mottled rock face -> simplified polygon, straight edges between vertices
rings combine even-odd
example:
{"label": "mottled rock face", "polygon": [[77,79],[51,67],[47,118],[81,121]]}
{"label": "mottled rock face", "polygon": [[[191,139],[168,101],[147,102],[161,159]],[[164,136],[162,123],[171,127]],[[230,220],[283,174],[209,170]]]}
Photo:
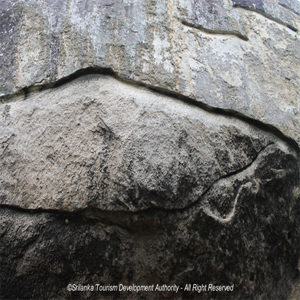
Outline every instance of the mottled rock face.
{"label": "mottled rock face", "polygon": [[[2,1],[0,5],[0,206],[1,299],[75,299],[154,299],[297,299],[299,295],[299,217],[300,206],[299,151],[300,39],[296,32],[300,27],[300,1],[214,1],[175,0],[171,1],[62,1]],[[120,285],[179,286],[179,291],[127,292],[120,290]],[[72,291],[67,289],[68,284],[118,287],[115,291]],[[216,292],[208,289],[208,284],[231,286],[233,291]]]}
{"label": "mottled rock face", "polygon": [[[155,207],[169,209],[183,208],[197,201],[208,189],[222,178],[243,171],[252,165],[269,146],[280,147],[280,141],[270,134],[265,133],[240,120],[220,114],[207,112],[193,105],[184,104],[179,100],[125,84],[108,76],[92,75],[83,77],[61,87],[34,94],[22,102],[18,101],[2,105],[2,157],[1,199],[3,204],[12,204],[24,208],[35,208],[69,210],[83,209],[90,206],[110,210],[126,210],[135,211]],[[283,155],[289,155],[296,161],[296,154],[292,152]]]}
{"label": "mottled rock face", "polygon": [[129,1],[125,0],[109,1],[104,0],[42,1],[33,0],[25,1],[2,0],[0,8],[1,24],[0,38],[1,42],[0,53],[0,95],[5,96],[31,86],[52,83],[81,69],[89,67],[110,68],[121,77],[161,88],[184,95],[211,106],[235,111],[273,126],[300,143],[299,126],[300,39],[296,33],[300,28],[300,3],[296,0],[265,1],[193,0],[155,1],[145,0]]}

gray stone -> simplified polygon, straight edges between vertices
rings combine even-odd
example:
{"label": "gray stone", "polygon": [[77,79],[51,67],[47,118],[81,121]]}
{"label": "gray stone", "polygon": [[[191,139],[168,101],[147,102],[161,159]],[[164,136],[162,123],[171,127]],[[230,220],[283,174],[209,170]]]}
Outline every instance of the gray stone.
{"label": "gray stone", "polygon": [[1,24],[0,39],[0,75],[1,81],[0,94],[4,100],[9,95],[32,86],[49,84],[66,77],[83,68],[109,68],[121,77],[181,94],[211,106],[234,111],[277,128],[285,135],[300,143],[299,126],[300,39],[295,33],[300,27],[300,6],[298,0],[280,1],[232,1],[228,0],[212,1],[177,0],[171,2],[146,0],[132,1],[124,0],[110,1],[76,0],[72,1],[2,0],[0,7]]}
{"label": "gray stone", "polygon": [[[296,146],[285,141],[262,125],[258,127],[243,118],[197,107],[197,103],[161,94],[145,88],[124,83],[108,75],[95,74],[82,76],[58,87],[30,93],[25,100],[22,96],[1,106],[1,215],[1,263],[3,278],[2,298],[16,298],[20,297],[37,298],[72,298],[78,293],[66,290],[67,284],[98,285],[150,285],[177,284],[184,288],[186,284],[206,284],[215,283],[234,286],[234,292],[217,293],[207,290],[201,294],[201,298],[244,298],[249,294],[256,298],[265,294],[274,299],[286,298],[291,292],[298,273],[297,262],[299,255],[299,154]],[[183,297],[199,298],[198,292],[181,290],[177,293],[169,292],[144,292],[139,295],[147,299]],[[79,298],[95,298],[104,296],[110,298],[135,298],[135,294],[120,292],[94,292],[77,294]]]}
{"label": "gray stone", "polygon": [[[270,299],[287,299],[299,274],[297,267],[299,256],[299,201],[295,197],[295,190],[300,187],[293,170],[294,166],[291,162],[290,170],[277,169],[289,158],[284,155],[284,149],[279,150],[270,146],[257,162],[258,167],[254,179],[251,170],[240,179],[235,176],[226,190],[226,179],[218,184],[223,193],[220,198],[210,198],[217,191],[213,188],[208,194],[204,203],[197,203],[184,209],[163,210],[158,208],[135,213],[129,212],[111,212],[92,209],[87,209],[77,213],[18,210],[6,206],[1,209],[0,242],[2,284],[1,295],[2,299],[31,298],[39,298],[83,299],[87,298],[124,299],[141,298],[150,299],[157,298],[178,299],[182,298],[203,299],[240,299],[266,297]],[[98,292],[68,292],[67,287],[69,283],[85,285],[156,285],[179,285],[184,289],[186,284],[200,284],[235,285],[232,292],[193,291],[165,292]],[[234,216],[230,215],[234,204]]]}
{"label": "gray stone", "polygon": [[[0,299],[121,299],[299,299],[300,211],[299,113],[300,77],[300,39],[296,32],[300,27],[300,4],[295,0],[261,1],[127,0],[12,1],[0,0],[0,231]],[[118,285],[161,286],[160,291],[123,292]],[[118,286],[116,291],[74,291],[76,284],[83,286]],[[207,288],[209,284],[233,287],[232,292],[215,292]],[[177,292],[163,290],[164,284],[180,286]],[[190,283],[195,290],[184,289]]]}
{"label": "gray stone", "polygon": [[[0,106],[1,153],[0,160],[1,165],[0,194],[1,203],[31,209],[57,209],[67,211],[77,210],[93,206],[101,209],[137,211],[154,207],[168,209],[183,208],[195,202],[214,184],[222,178],[244,170],[256,161],[269,145],[282,147],[280,141],[275,137],[231,116],[207,112],[195,106],[182,103],[178,100],[152,92],[144,88],[129,85],[107,76],[99,75],[90,75],[78,79],[60,87],[33,94],[24,101],[20,100]],[[297,153],[291,152],[294,161],[297,162]]]}

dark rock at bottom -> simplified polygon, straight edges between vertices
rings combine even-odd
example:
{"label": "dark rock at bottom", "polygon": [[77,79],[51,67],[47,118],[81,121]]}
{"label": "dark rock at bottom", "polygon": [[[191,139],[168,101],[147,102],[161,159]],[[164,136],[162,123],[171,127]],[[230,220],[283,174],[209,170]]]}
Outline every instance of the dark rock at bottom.
{"label": "dark rock at bottom", "polygon": [[[292,187],[297,185],[297,178],[287,178],[279,183],[274,179],[266,184],[258,193],[242,193],[236,206],[235,215],[229,223],[222,223],[207,215],[199,203],[188,208],[177,210],[169,210],[153,209],[137,213],[123,212],[107,212],[90,209],[75,213],[69,213],[50,211],[31,211],[2,206],[1,210],[0,241],[1,265],[1,299],[48,299],[52,298],[69,299],[138,299],[259,299],[287,299],[299,277],[298,263],[299,255],[299,199],[295,198]],[[284,189],[285,183],[290,189]],[[213,288],[222,290],[213,292]]]}

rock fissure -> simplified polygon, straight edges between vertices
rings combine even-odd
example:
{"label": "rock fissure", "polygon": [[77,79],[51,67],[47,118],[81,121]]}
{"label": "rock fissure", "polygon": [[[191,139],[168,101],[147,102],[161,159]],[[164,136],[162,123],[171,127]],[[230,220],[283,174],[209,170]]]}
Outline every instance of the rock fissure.
{"label": "rock fissure", "polygon": [[[284,22],[281,20],[261,10],[256,9],[249,7],[238,4],[234,4],[233,7],[236,8],[244,9],[250,11],[254,12],[263,16],[268,19],[286,27],[291,30],[297,33],[298,29],[292,25],[288,23]],[[285,9],[286,7],[282,5]]]}
{"label": "rock fissure", "polygon": [[[294,33],[300,26],[300,2],[296,0],[182,0],[171,1],[75,0],[2,0],[0,6],[0,240],[1,299],[131,299],[137,297],[143,299],[299,299],[300,158],[299,67],[299,35]],[[118,287],[153,287],[160,285],[160,291],[124,292]],[[205,286],[211,283],[234,288],[229,292],[208,290]],[[162,292],[163,287],[172,285],[180,288]]]}
{"label": "rock fissure", "polygon": [[[264,22],[262,17],[257,13],[249,14],[242,10],[232,8],[237,5],[263,12],[295,29],[299,27],[299,16],[280,4],[287,6],[299,13],[299,2],[295,0],[265,1],[266,0],[204,1],[185,0],[169,3],[165,2],[159,5],[154,1],[129,3],[117,0],[112,10],[102,1],[89,0],[89,13],[85,13],[85,6],[80,1],[69,5],[64,1],[60,1],[61,7],[42,1],[30,0],[29,2],[19,1],[14,5],[6,0],[0,8],[1,18],[1,39],[0,56],[2,68],[0,74],[2,79],[0,95],[8,95],[25,88],[19,95],[26,92],[26,87],[57,81],[83,68],[90,67],[110,68],[124,78],[171,90],[211,106],[235,111],[275,127],[294,140],[299,144],[300,138],[297,130],[299,123],[298,95],[299,61],[298,57],[299,39],[276,22]],[[227,37],[213,39],[195,35],[182,24],[181,20],[200,25],[211,31],[240,33],[250,39],[247,43],[235,38]],[[33,43],[29,42],[28,36],[32,36]],[[279,86],[281,93],[275,93]],[[258,67],[263,63],[264,68]]]}
{"label": "rock fissure", "polygon": [[205,213],[210,216],[217,221],[223,224],[224,224],[228,223],[232,221],[234,216],[235,216],[236,208],[237,204],[240,199],[242,193],[244,189],[248,189],[247,190],[251,189],[252,185],[251,182],[247,182],[246,184],[242,184],[238,190],[238,191],[234,199],[232,207],[232,210],[228,212],[225,218],[221,216],[220,215],[218,212],[214,211],[211,210],[207,204],[202,205],[202,208]]}
{"label": "rock fissure", "polygon": [[247,36],[243,35],[239,32],[235,31],[230,31],[214,30],[208,29],[200,25],[197,25],[189,22],[185,20],[183,20],[181,21],[183,25],[196,29],[197,29],[206,33],[216,35],[227,35],[234,36],[244,41],[248,41],[249,40]]}
{"label": "rock fissure", "polygon": [[[183,212],[194,207],[198,206],[202,202],[205,195],[209,193],[209,191],[221,181],[228,178],[233,177],[238,174],[245,173],[248,169],[252,168],[259,158],[260,155],[264,153],[267,148],[275,144],[270,143],[258,152],[256,156],[253,161],[241,169],[235,171],[227,174],[219,178],[215,181],[204,191],[202,195],[199,196],[198,200],[184,207],[178,208],[153,207],[141,210],[136,210],[132,211],[130,206],[128,206],[129,210],[130,211],[116,210],[113,211],[111,210],[106,211],[97,207],[89,207],[72,211],[58,210],[38,208],[34,209],[30,208],[26,209],[26,208],[10,205],[0,204],[0,207],[8,207],[18,209],[32,213],[36,212],[39,213],[47,212],[50,213],[64,213],[72,215],[73,214],[78,214],[85,215],[85,212],[92,210],[92,214],[97,214],[97,211],[103,214],[107,212],[108,214],[112,214],[116,213],[117,215],[124,214],[124,216],[142,214],[147,214],[148,211],[163,211],[172,213],[177,211],[178,212],[182,211]],[[241,190],[243,186],[248,186],[247,184],[241,186],[237,194],[239,195]],[[235,202],[234,207],[235,207],[237,200],[238,196],[237,195],[234,201]],[[230,220],[233,218],[234,213],[232,213]],[[205,206],[202,206],[202,209],[205,209]]]}
{"label": "rock fissure", "polygon": [[[140,81],[130,80],[117,74],[116,72],[109,68],[87,67],[87,68],[78,70],[70,75],[60,79],[53,83],[36,86],[27,87],[24,99],[29,100],[30,96],[45,90],[58,88],[75,80],[81,77],[89,75],[107,75],[120,81],[132,86],[138,86],[146,88],[157,93],[175,98],[185,103],[202,109],[213,114],[220,115],[229,116],[248,123],[260,129],[273,134],[285,142],[298,151],[299,151],[299,146],[295,140],[286,135],[276,127],[272,125],[250,117],[232,109],[223,109],[205,104],[205,103],[179,93],[159,87],[152,86]],[[17,92],[8,96],[0,96],[1,103],[9,103],[21,93]]]}
{"label": "rock fissure", "polygon": [[290,10],[291,11],[295,14],[299,16],[300,16],[300,13],[296,11],[291,7],[283,3],[278,2],[280,3],[278,4],[286,9]]}
{"label": "rock fissure", "polygon": [[[30,208],[52,208],[73,211],[87,207],[97,207],[101,209],[115,211],[122,210],[139,211],[154,207],[169,209],[183,208],[197,201],[210,186],[221,178],[233,176],[241,172],[251,164],[262,150],[271,143],[285,143],[270,131],[262,130],[258,127],[228,113],[205,110],[198,106],[189,104],[190,99],[183,99],[124,83],[111,76],[95,74],[77,78],[55,89],[49,89],[33,94],[28,100],[21,102],[13,102],[9,111],[9,123],[2,123],[4,136],[14,133],[14,138],[5,149],[6,155],[2,157],[1,204],[12,203]],[[68,94],[75,86],[86,96],[69,98]],[[13,177],[21,191],[17,193],[9,182]],[[32,199],[30,204],[23,205],[26,198]],[[58,95],[47,101],[49,93]],[[27,140],[33,140],[29,149]],[[4,106],[5,119],[8,113]],[[113,93],[106,90],[113,87]],[[125,92],[128,96],[120,97]]]}

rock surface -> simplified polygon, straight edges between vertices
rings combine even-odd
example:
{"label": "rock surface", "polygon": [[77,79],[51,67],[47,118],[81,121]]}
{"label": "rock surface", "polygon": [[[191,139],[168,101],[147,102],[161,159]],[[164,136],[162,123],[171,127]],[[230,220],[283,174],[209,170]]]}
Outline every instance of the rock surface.
{"label": "rock surface", "polygon": [[52,83],[83,68],[91,67],[110,68],[121,77],[179,93],[211,106],[235,111],[273,126],[300,143],[299,129],[300,125],[299,101],[300,89],[300,39],[296,32],[300,27],[300,3],[296,0],[236,0],[232,1],[228,0],[177,0],[167,1],[145,0],[96,0],[42,0],[1,0],[0,11],[0,65],[0,95],[5,96],[35,85]]}
{"label": "rock surface", "polygon": [[[259,130],[241,120],[220,114],[207,112],[202,109],[167,96],[160,95],[142,88],[129,85],[107,76],[99,75],[92,75],[82,77],[63,86],[34,94],[25,100],[2,105],[0,110],[1,120],[1,164],[0,195],[1,203],[31,209],[55,209],[69,211],[92,207],[109,210],[123,210],[136,211],[155,207],[167,209],[183,208],[195,202],[213,185],[217,184],[221,178],[247,171],[272,146],[276,148],[284,147],[276,137]],[[297,153],[286,151],[281,152],[296,166],[297,162]]]}
{"label": "rock surface", "polygon": [[[299,298],[300,214],[300,164],[299,159],[300,129],[300,39],[296,33],[300,26],[300,3],[295,0],[237,0],[203,1],[187,0],[161,1],[151,0],[17,1],[0,0],[0,175],[0,268],[0,299],[137,299],[295,299]],[[161,291],[128,292],[119,291],[120,285],[161,285]],[[69,284],[117,287],[117,291],[74,291],[67,288]],[[207,289],[209,284],[234,287],[232,291],[215,292]],[[180,286],[178,292],[163,290],[163,284]],[[187,284],[195,284],[193,291],[184,290]],[[206,284],[203,290],[196,288]]]}

